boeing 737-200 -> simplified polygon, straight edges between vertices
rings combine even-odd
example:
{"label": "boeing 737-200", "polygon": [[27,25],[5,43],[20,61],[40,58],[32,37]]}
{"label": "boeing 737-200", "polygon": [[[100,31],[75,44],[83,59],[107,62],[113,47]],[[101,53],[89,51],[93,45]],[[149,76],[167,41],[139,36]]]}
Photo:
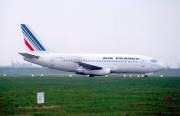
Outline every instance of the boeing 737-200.
{"label": "boeing 737-200", "polygon": [[52,51],[45,46],[40,39],[35,36],[27,25],[21,23],[21,27],[24,38],[25,45],[27,46],[29,52],[25,53],[18,53],[23,56],[24,60],[32,63],[40,65],[46,67],[59,70],[71,72],[75,72],[77,74],[85,75],[89,75],[90,77],[97,76],[102,76],[107,75],[111,73],[121,73],[140,74],[147,75],[147,74],[155,72],[164,69],[165,67],[163,64],[152,58],[145,56],[138,55],[118,54],[81,54],[61,53],[56,53]]}

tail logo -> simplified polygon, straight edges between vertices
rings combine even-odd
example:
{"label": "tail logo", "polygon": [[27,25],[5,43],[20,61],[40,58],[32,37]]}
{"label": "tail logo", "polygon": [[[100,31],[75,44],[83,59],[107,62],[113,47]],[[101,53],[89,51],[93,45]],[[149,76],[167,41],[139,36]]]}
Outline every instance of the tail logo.
{"label": "tail logo", "polygon": [[29,49],[29,50],[34,51],[46,51],[46,50],[38,40],[33,34],[27,27],[25,24],[21,24],[21,28],[24,36],[24,40],[26,45]]}

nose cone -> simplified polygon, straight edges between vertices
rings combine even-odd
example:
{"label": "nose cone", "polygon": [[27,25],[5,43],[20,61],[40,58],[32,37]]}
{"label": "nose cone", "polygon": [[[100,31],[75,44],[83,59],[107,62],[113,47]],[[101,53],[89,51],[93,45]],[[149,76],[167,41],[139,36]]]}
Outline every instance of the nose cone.
{"label": "nose cone", "polygon": [[161,70],[165,68],[167,67],[163,64],[161,63],[159,63],[159,64],[159,70]]}

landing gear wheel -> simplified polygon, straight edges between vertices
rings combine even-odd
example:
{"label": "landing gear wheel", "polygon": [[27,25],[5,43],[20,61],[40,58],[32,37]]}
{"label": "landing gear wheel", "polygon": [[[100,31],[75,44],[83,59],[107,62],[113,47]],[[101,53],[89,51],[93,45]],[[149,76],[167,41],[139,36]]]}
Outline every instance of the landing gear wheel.
{"label": "landing gear wheel", "polygon": [[89,75],[89,77],[94,77],[94,75]]}
{"label": "landing gear wheel", "polygon": [[148,77],[148,75],[144,75],[144,77]]}

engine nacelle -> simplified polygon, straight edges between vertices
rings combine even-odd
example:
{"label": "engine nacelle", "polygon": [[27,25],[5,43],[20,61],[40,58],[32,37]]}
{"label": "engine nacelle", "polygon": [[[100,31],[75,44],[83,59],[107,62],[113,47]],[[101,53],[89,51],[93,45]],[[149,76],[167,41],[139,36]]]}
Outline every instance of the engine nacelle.
{"label": "engine nacelle", "polygon": [[88,75],[101,76],[110,74],[111,71],[110,68],[99,69],[97,70],[92,70],[81,68],[77,69],[76,75],[77,74]]}

